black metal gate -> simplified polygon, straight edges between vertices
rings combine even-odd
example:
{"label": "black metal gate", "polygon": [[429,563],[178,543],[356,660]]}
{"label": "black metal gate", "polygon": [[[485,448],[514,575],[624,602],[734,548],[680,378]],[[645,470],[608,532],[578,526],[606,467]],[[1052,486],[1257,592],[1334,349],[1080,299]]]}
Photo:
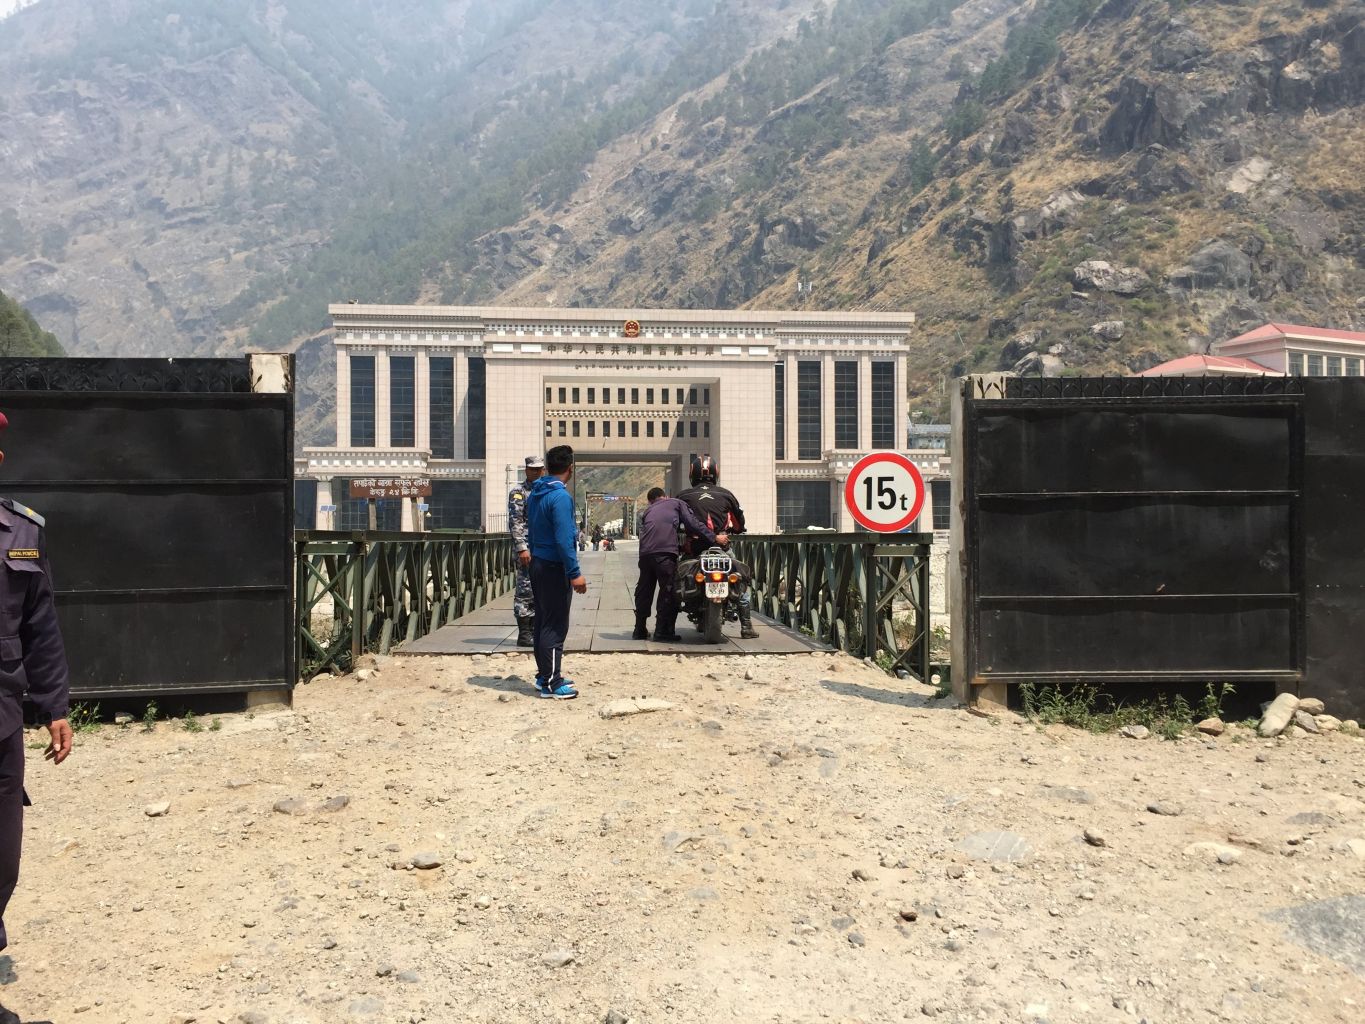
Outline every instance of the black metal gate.
{"label": "black metal gate", "polygon": [[983,392],[980,378],[967,382],[963,408],[964,531],[967,628],[965,679],[973,685],[1068,681],[1200,683],[1216,681],[1261,681],[1295,689],[1305,676],[1309,649],[1306,623],[1305,402],[1303,382],[1290,378],[1184,378],[1063,381],[1013,378],[998,384],[998,397]]}
{"label": "black metal gate", "polygon": [[285,356],[211,360],[0,359],[0,409],[10,417],[0,491],[44,514],[59,611],[76,698],[286,689],[294,684],[292,459],[293,437],[292,361]]}

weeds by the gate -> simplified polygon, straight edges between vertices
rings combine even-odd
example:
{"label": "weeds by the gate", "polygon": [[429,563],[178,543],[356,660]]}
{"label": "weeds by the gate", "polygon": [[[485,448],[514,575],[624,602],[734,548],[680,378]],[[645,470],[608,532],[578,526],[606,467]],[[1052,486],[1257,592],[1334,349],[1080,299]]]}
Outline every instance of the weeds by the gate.
{"label": "weeds by the gate", "polygon": [[1195,722],[1208,718],[1221,717],[1223,703],[1235,692],[1231,683],[1224,683],[1217,687],[1209,683],[1203,698],[1195,706],[1182,694],[1156,694],[1144,700],[1126,703],[1100,691],[1097,686],[1082,684],[1067,687],[1021,684],[1019,689],[1025,716],[1041,725],[1060,724],[1097,733],[1114,731],[1128,725],[1142,725],[1163,738],[1176,739],[1185,734]]}

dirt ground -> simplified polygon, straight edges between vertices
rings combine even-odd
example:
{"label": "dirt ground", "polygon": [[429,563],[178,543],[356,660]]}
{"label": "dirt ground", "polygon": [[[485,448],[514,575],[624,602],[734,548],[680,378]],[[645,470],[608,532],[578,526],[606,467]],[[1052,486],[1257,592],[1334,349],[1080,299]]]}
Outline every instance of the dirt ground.
{"label": "dirt ground", "polygon": [[[27,1021],[282,1022],[869,1022],[933,1017],[948,1022],[1360,1022],[1365,1004],[1365,948],[1358,899],[1364,886],[1365,740],[1345,735],[1262,742],[1237,729],[1217,740],[1132,740],[978,717],[840,654],[689,659],[626,654],[572,659],[584,696],[570,703],[535,698],[526,656],[389,659],[369,678],[322,679],[299,689],[294,710],[221,716],[221,728],[106,726],[82,735],[69,763],[55,770],[31,750],[24,873],[8,916],[13,945],[0,960],[0,1001]],[[1018,834],[1033,851],[1020,862],[974,860],[958,846],[967,836],[1001,829]],[[1297,940],[1276,912],[1305,905],[1334,908],[1337,920]],[[598,712],[611,699],[644,696],[676,702],[677,709],[608,720]],[[991,837],[989,852],[1022,852],[1017,840]]]}

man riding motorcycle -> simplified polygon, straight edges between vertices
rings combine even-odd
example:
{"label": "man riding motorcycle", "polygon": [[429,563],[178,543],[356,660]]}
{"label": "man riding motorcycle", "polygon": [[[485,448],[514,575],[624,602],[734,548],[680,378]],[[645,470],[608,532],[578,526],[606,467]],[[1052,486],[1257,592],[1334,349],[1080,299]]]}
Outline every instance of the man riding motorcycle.
{"label": "man riding motorcycle", "polygon": [[[737,498],[732,492],[718,485],[719,463],[708,454],[692,458],[689,476],[691,487],[677,495],[678,499],[686,503],[701,521],[715,533],[742,534],[746,530],[743,510]],[[758,634],[753,627],[751,613],[751,588],[746,587],[738,600],[738,615],[741,626],[741,637],[745,639],[757,638]],[[748,567],[744,566],[744,575],[752,577]]]}

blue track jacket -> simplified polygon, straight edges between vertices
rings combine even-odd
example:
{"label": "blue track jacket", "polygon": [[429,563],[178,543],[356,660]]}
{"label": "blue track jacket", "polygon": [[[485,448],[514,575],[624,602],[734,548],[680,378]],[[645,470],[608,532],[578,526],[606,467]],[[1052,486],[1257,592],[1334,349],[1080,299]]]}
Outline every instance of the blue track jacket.
{"label": "blue track jacket", "polygon": [[573,498],[562,481],[547,474],[536,481],[526,502],[529,531],[530,550],[533,557],[544,561],[562,563],[568,580],[581,576],[577,555],[577,527],[575,522]]}

